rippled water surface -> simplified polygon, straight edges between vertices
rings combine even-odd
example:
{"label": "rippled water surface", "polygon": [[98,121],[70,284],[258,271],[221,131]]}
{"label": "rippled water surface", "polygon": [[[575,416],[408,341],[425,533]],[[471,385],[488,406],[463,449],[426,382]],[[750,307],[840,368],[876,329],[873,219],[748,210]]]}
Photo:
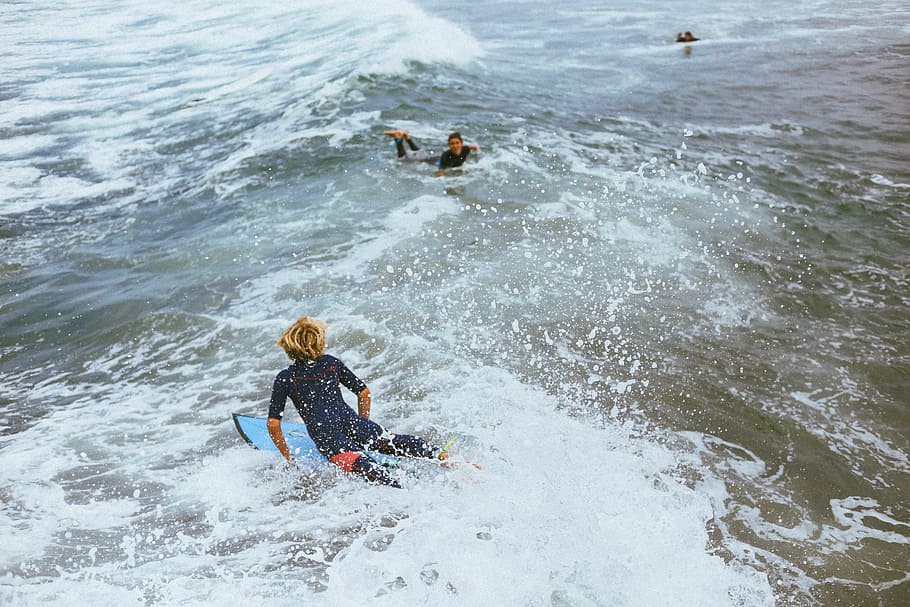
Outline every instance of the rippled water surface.
{"label": "rippled water surface", "polygon": [[[904,93],[910,73],[910,11],[898,2],[706,3],[489,2],[462,6],[388,0],[365,7],[318,1],[224,5],[206,0],[160,4],[99,0],[86,3],[11,3],[3,9],[0,127],[0,602],[19,605],[125,602],[158,605],[267,601],[271,604],[630,605],[903,605],[910,599],[908,482],[908,251],[910,247],[910,109]],[[272,378],[287,362],[274,340],[303,313],[329,322],[329,347],[371,385],[375,420],[440,442],[453,433],[472,434],[481,470],[404,466],[404,492],[370,486],[328,468],[286,473],[273,456],[248,449],[232,427],[231,411],[265,415]],[[384,129],[407,129],[428,153],[439,153],[453,129],[481,149],[462,169],[438,179],[428,165],[398,162]],[[702,39],[687,45],[673,42],[686,29]]]}

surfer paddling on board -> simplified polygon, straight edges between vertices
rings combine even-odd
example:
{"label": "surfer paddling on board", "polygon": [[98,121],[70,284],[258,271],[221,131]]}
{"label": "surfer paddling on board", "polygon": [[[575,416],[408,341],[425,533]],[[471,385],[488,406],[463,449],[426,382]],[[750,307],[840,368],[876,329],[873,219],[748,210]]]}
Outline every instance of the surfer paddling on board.
{"label": "surfer paddling on board", "polygon": [[[442,154],[436,162],[437,166],[436,176],[441,176],[445,174],[445,170],[462,166],[471,151],[479,152],[479,146],[472,144],[465,144],[460,132],[453,132],[448,137],[447,144],[449,149]],[[413,158],[418,161],[433,162],[430,157],[409,157],[404,147],[405,141],[413,152],[420,149],[406,131],[392,130],[384,133],[394,138],[399,159],[408,158]]]}
{"label": "surfer paddling on board", "polygon": [[[271,395],[267,426],[269,434],[278,449],[288,462],[294,463],[294,458],[287,446],[280,423],[288,396],[292,400],[319,452],[331,462],[343,470],[361,475],[371,482],[398,487],[399,483],[378,463],[363,451],[367,449],[390,455],[404,455],[445,461],[449,455],[445,449],[434,448],[421,438],[404,434],[393,434],[369,419],[371,404],[370,390],[342,361],[324,352],[327,325],[322,321],[304,316],[297,320],[281,337],[277,343],[294,363],[275,377]],[[358,411],[354,411],[344,400],[340,387],[343,385],[357,395]]]}

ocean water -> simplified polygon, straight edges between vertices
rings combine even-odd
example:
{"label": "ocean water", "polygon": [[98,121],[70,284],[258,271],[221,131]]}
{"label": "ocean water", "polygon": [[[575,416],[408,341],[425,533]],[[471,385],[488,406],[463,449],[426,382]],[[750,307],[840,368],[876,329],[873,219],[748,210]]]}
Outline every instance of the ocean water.
{"label": "ocean water", "polygon": [[[455,4],[383,0],[360,6],[324,1],[222,2],[53,1],[5,3],[0,22],[0,386],[0,605],[212,605],[266,602],[271,605],[893,606],[910,604],[910,344],[907,340],[910,297],[910,8],[900,1],[692,2],[497,1]],[[470,457],[483,467],[403,474],[404,491],[372,486],[328,468],[285,472],[274,456],[248,449],[232,426],[230,412],[265,415],[272,378],[288,362],[274,341],[293,320],[307,313],[329,322],[329,347],[372,387],[374,420],[440,442],[457,432],[478,438]],[[385,129],[407,129],[427,152],[439,153],[452,129],[481,149],[462,169],[439,179],[427,165],[397,162]],[[689,46],[673,42],[686,29],[703,39]]]}

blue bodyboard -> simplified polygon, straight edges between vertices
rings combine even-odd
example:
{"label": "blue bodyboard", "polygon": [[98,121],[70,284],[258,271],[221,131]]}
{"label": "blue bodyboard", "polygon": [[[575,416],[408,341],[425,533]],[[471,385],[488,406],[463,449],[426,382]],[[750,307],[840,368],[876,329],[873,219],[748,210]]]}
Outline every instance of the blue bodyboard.
{"label": "blue bodyboard", "polygon": [[[319,452],[309,435],[305,425],[297,423],[282,421],[281,426],[287,446],[298,462],[304,462],[314,464],[328,464],[328,460]],[[262,418],[233,413],[233,420],[238,431],[247,443],[257,449],[264,451],[279,452],[268,432],[266,418]],[[394,466],[398,463],[395,457],[373,452],[367,452],[371,457],[384,466]]]}

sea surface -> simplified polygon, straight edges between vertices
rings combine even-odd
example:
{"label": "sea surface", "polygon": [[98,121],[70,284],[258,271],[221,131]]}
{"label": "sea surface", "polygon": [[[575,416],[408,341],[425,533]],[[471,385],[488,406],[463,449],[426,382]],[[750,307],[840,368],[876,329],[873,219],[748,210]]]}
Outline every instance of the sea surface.
{"label": "sea surface", "polygon": [[[910,6],[904,0],[636,1],[337,2],[45,0],[0,5],[0,586],[1,605],[316,605],[869,607],[910,605]],[[482,469],[402,466],[403,490],[372,486],[328,467],[285,471],[275,455],[249,449],[234,429],[231,412],[265,415],[272,379],[288,362],[275,340],[302,314],[329,324],[328,347],[371,385],[374,420],[441,444],[454,433],[475,436],[471,457]],[[397,161],[388,129],[407,129],[427,154],[439,154],[452,130],[480,148],[462,168],[437,178],[432,166]],[[678,45],[681,30],[702,40]]]}

